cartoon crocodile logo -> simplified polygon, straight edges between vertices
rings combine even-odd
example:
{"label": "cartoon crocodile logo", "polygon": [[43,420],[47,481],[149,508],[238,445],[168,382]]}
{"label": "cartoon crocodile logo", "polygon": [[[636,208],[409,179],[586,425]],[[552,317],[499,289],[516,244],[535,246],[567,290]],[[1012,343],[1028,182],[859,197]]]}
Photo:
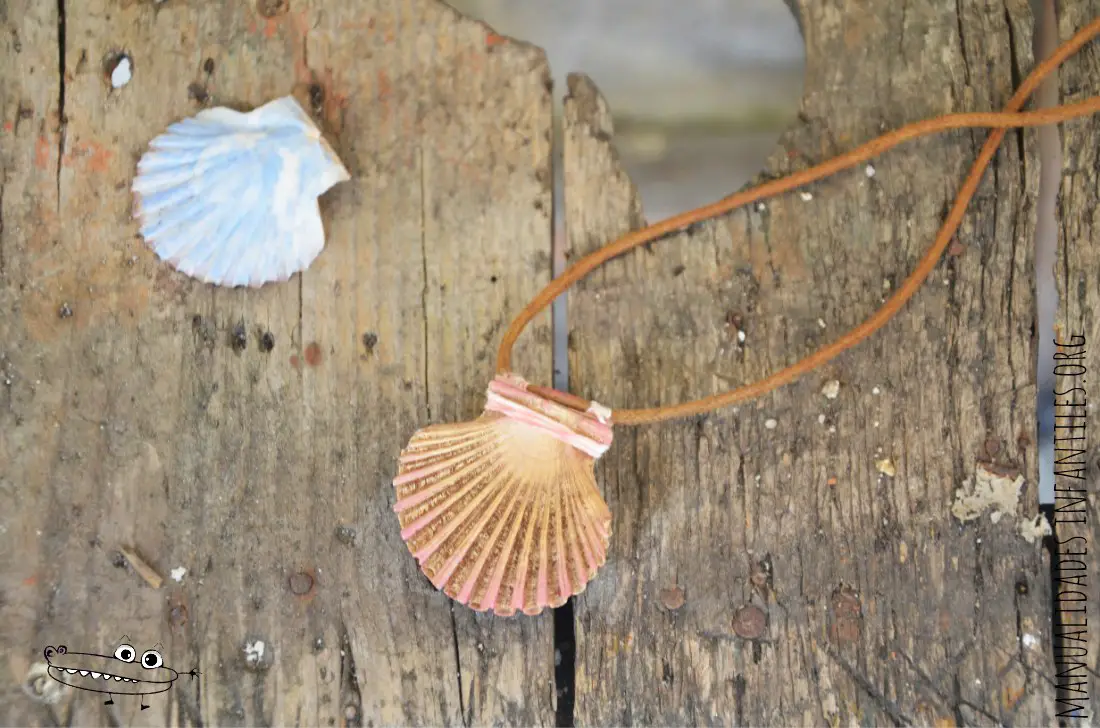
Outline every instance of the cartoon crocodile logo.
{"label": "cartoon crocodile logo", "polygon": [[[65,645],[47,646],[44,651],[48,675],[56,681],[79,690],[107,694],[105,705],[114,705],[114,695],[140,695],[141,711],[151,707],[145,704],[145,696],[166,692],[171,688],[180,675],[177,671],[164,665],[162,654],[155,649],[146,650],[139,658],[136,649],[125,641],[117,647],[113,656],[90,653],[69,652]],[[193,678],[200,674],[196,667],[186,674]]]}

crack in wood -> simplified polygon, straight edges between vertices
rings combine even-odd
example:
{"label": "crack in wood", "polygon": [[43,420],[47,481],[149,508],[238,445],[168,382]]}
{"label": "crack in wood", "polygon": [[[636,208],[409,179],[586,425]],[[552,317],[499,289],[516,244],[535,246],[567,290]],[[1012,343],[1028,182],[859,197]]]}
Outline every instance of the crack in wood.
{"label": "crack in wood", "polygon": [[4,192],[5,186],[0,178],[0,280],[4,279],[6,275],[6,266],[4,238],[4,222],[3,218],[4,206]]}
{"label": "crack in wood", "polygon": [[429,280],[426,232],[426,217],[424,153],[421,145],[417,150],[420,205],[420,246],[423,282],[421,297],[423,328],[423,361],[424,395],[428,422],[432,422],[432,412],[429,377],[430,370],[429,343]]}
{"label": "crack in wood", "polygon": [[[340,677],[339,701],[338,710],[343,713],[348,725],[362,725],[363,709],[362,696],[354,654],[346,621],[341,618],[339,631]],[[352,704],[353,700],[355,709],[355,720],[349,719],[348,714],[348,709]]]}
{"label": "crack in wood", "polygon": [[898,705],[889,699],[866,677],[841,655],[836,651],[830,648],[825,648],[825,653],[844,670],[855,683],[871,698],[875,705],[893,721],[897,726],[908,726],[913,725],[913,721],[901,711]]}
{"label": "crack in wood", "polygon": [[[553,610],[553,649],[552,660],[555,690],[555,723],[560,728],[572,728],[575,723],[575,695],[576,641],[577,626],[574,608],[575,599],[569,598],[563,606]],[[556,163],[558,152],[553,146],[561,140],[555,135],[551,135],[550,165],[551,169],[550,236],[550,276],[555,278],[565,271],[565,236],[559,236],[558,215],[564,210],[562,196],[564,188],[563,167]],[[569,391],[568,333],[568,291],[551,303],[552,369],[552,386],[561,391]]]}
{"label": "crack in wood", "polygon": [[461,660],[458,628],[455,613],[455,603],[452,601],[449,609],[456,670],[456,676],[458,691],[460,718],[464,728],[470,728],[471,719],[466,710],[466,702],[463,687]]}
{"label": "crack in wood", "polygon": [[58,156],[56,166],[56,174],[57,212],[61,213],[61,179],[62,161],[64,153],[66,121],[66,33],[66,15],[65,0],[57,0],[57,28],[59,67],[58,128]]}

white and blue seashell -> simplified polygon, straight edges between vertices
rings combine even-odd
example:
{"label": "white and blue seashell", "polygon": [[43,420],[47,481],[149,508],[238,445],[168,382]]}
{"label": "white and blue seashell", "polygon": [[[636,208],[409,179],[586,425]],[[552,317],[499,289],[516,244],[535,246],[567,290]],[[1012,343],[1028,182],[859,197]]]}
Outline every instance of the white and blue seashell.
{"label": "white and blue seashell", "polygon": [[165,133],[155,138],[141,160],[132,186],[141,233],[159,257],[186,274],[209,283],[227,286],[260,286],[268,282],[283,281],[308,267],[325,246],[325,236],[317,198],[336,184],[351,177],[321,133],[293,97],[286,96],[244,114],[224,107],[205,110],[193,117],[170,125]]}

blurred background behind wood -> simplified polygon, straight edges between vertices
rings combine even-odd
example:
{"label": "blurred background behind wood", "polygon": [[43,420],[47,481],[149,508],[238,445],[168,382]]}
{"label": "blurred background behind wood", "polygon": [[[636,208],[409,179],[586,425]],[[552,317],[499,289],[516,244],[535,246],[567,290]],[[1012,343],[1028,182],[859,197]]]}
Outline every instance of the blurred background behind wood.
{"label": "blurred background behind wood", "polygon": [[795,17],[781,0],[689,0],[681,3],[662,0],[455,0],[449,3],[461,12],[488,22],[496,32],[537,44],[546,50],[555,84],[555,109],[559,117],[567,73],[582,70],[598,84],[614,113],[615,144],[625,170],[639,190],[647,218],[653,221],[710,201],[743,185],[762,168],[781,131],[793,122],[802,94],[804,47]]}

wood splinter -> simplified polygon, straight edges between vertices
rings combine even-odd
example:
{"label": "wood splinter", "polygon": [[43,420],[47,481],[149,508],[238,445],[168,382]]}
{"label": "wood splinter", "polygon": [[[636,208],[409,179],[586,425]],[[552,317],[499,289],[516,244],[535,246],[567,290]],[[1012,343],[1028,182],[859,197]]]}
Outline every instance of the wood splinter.
{"label": "wood splinter", "polygon": [[146,583],[153,589],[159,589],[163,582],[162,576],[134,549],[130,547],[122,546],[118,548],[129,564]]}

